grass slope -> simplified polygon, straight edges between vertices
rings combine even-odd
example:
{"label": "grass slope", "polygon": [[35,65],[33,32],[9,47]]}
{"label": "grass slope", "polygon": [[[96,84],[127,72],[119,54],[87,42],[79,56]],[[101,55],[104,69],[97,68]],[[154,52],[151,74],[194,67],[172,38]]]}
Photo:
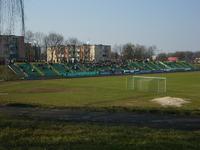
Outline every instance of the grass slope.
{"label": "grass slope", "polygon": [[161,109],[160,105],[150,102],[150,100],[156,97],[169,96],[177,97],[181,98],[190,99],[190,103],[189,103],[178,109],[178,110],[199,111],[200,105],[200,72],[192,72],[188,73],[183,73],[161,74],[149,75],[152,76],[167,77],[167,87],[168,91],[166,95],[158,95],[151,93],[145,93],[135,92],[131,90],[126,89],[126,76],[116,77],[87,78],[70,79],[52,80],[30,81],[1,82],[0,85],[0,93],[0,104],[15,103],[37,105],[51,107],[95,107],[100,108],[104,107],[108,108],[115,107],[123,107],[131,109]]}
{"label": "grass slope", "polygon": [[19,79],[9,68],[2,65],[0,65],[0,80],[12,81],[15,80]]}

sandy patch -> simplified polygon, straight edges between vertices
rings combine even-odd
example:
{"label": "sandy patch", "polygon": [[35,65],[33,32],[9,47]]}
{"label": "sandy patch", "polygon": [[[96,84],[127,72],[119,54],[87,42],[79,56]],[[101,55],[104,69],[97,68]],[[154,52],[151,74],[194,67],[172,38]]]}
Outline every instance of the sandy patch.
{"label": "sandy patch", "polygon": [[180,98],[170,97],[164,97],[160,98],[157,98],[150,101],[160,104],[161,106],[168,107],[168,106],[175,107],[181,107],[185,104],[190,103],[188,100]]}

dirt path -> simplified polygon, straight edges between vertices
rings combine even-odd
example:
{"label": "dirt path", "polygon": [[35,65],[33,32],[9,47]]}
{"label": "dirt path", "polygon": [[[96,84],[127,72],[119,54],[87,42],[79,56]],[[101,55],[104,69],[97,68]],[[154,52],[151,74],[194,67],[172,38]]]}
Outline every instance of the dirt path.
{"label": "dirt path", "polygon": [[87,123],[120,124],[124,125],[123,124],[136,126],[143,127],[150,127],[162,129],[168,129],[189,130],[200,130],[200,117],[182,116],[171,115],[151,114],[146,113],[124,112],[108,112],[86,111],[82,110],[58,109],[50,109],[34,108],[16,107],[0,106],[0,113],[3,114],[15,117],[25,117],[42,120],[63,121],[68,122]]}

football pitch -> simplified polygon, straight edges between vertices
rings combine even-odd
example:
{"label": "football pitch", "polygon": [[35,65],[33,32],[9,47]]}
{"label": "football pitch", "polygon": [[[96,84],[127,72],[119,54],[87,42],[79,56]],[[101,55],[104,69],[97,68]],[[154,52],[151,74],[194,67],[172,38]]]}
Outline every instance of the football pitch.
{"label": "football pitch", "polygon": [[163,77],[167,77],[167,93],[163,94],[154,93],[150,92],[137,92],[133,90],[127,89],[126,85],[127,80],[127,76],[104,77],[88,78],[78,78],[68,79],[48,80],[22,81],[0,82],[0,104],[16,104],[35,105],[43,107],[67,107],[100,108],[115,108],[141,109],[145,110],[153,109],[157,110],[162,109],[168,109],[159,104],[151,101],[152,99],[157,98],[169,96],[185,99],[189,102],[181,107],[175,108],[173,107],[169,109],[173,109],[187,111],[198,111],[200,107],[200,72],[187,72],[183,73],[157,74],[147,75],[144,76]]}
{"label": "football pitch", "polygon": [[[186,73],[156,74],[144,76],[161,77],[167,77],[167,93],[161,94],[145,92],[137,92],[126,88],[127,76],[104,77],[96,78],[81,78],[53,80],[21,81],[0,82],[0,142],[0,149],[33,149],[41,150],[46,149],[86,149],[90,150],[95,149],[104,149],[115,150],[128,149],[126,150],[139,149],[166,150],[170,149],[174,150],[179,149],[185,150],[192,149],[200,149],[199,141],[200,133],[198,123],[195,129],[187,130],[172,127],[177,125],[188,128],[188,124],[192,124],[195,120],[199,118],[200,98],[200,72],[190,72]],[[157,103],[150,101],[153,99],[167,96],[181,98],[189,101],[181,107],[164,107]],[[114,120],[124,120],[122,115],[130,112],[131,116],[127,116],[127,120],[134,117],[139,119],[139,124],[131,123],[126,124],[122,122],[114,123],[108,119],[106,123],[102,115],[98,116],[100,114],[111,116],[114,114],[119,114]],[[80,111],[80,120],[87,120],[88,115],[93,117],[92,122],[82,121],[78,122],[70,121],[70,117],[75,118],[74,113],[79,115]],[[141,122],[148,122],[148,120],[152,123],[157,125],[152,127],[145,123],[142,126]],[[78,108],[76,111],[67,109],[57,109],[60,108]],[[180,118],[188,123],[180,125]],[[178,114],[163,114],[163,112],[172,112]],[[96,117],[103,121],[99,122],[94,121]],[[169,118],[173,118],[179,122],[173,122]],[[139,111],[148,111],[139,113],[130,111]],[[155,119],[160,122],[152,122],[151,119]],[[151,117],[154,110],[157,113]],[[167,128],[161,128],[166,123]],[[190,113],[190,115],[186,115],[185,112]],[[179,113],[184,113],[184,115],[180,115]],[[58,116],[60,112],[62,116]],[[160,121],[164,118],[164,122]],[[31,107],[36,106],[41,108]]]}

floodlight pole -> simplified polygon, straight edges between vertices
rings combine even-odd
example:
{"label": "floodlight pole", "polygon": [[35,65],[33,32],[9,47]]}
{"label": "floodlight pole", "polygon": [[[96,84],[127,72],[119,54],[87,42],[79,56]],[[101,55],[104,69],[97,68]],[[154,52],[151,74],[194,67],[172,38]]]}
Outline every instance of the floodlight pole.
{"label": "floodlight pole", "polygon": [[22,25],[22,36],[26,37],[25,36],[25,26],[24,13],[24,1],[22,0],[20,0],[21,9],[21,13],[22,17],[21,15]]}

